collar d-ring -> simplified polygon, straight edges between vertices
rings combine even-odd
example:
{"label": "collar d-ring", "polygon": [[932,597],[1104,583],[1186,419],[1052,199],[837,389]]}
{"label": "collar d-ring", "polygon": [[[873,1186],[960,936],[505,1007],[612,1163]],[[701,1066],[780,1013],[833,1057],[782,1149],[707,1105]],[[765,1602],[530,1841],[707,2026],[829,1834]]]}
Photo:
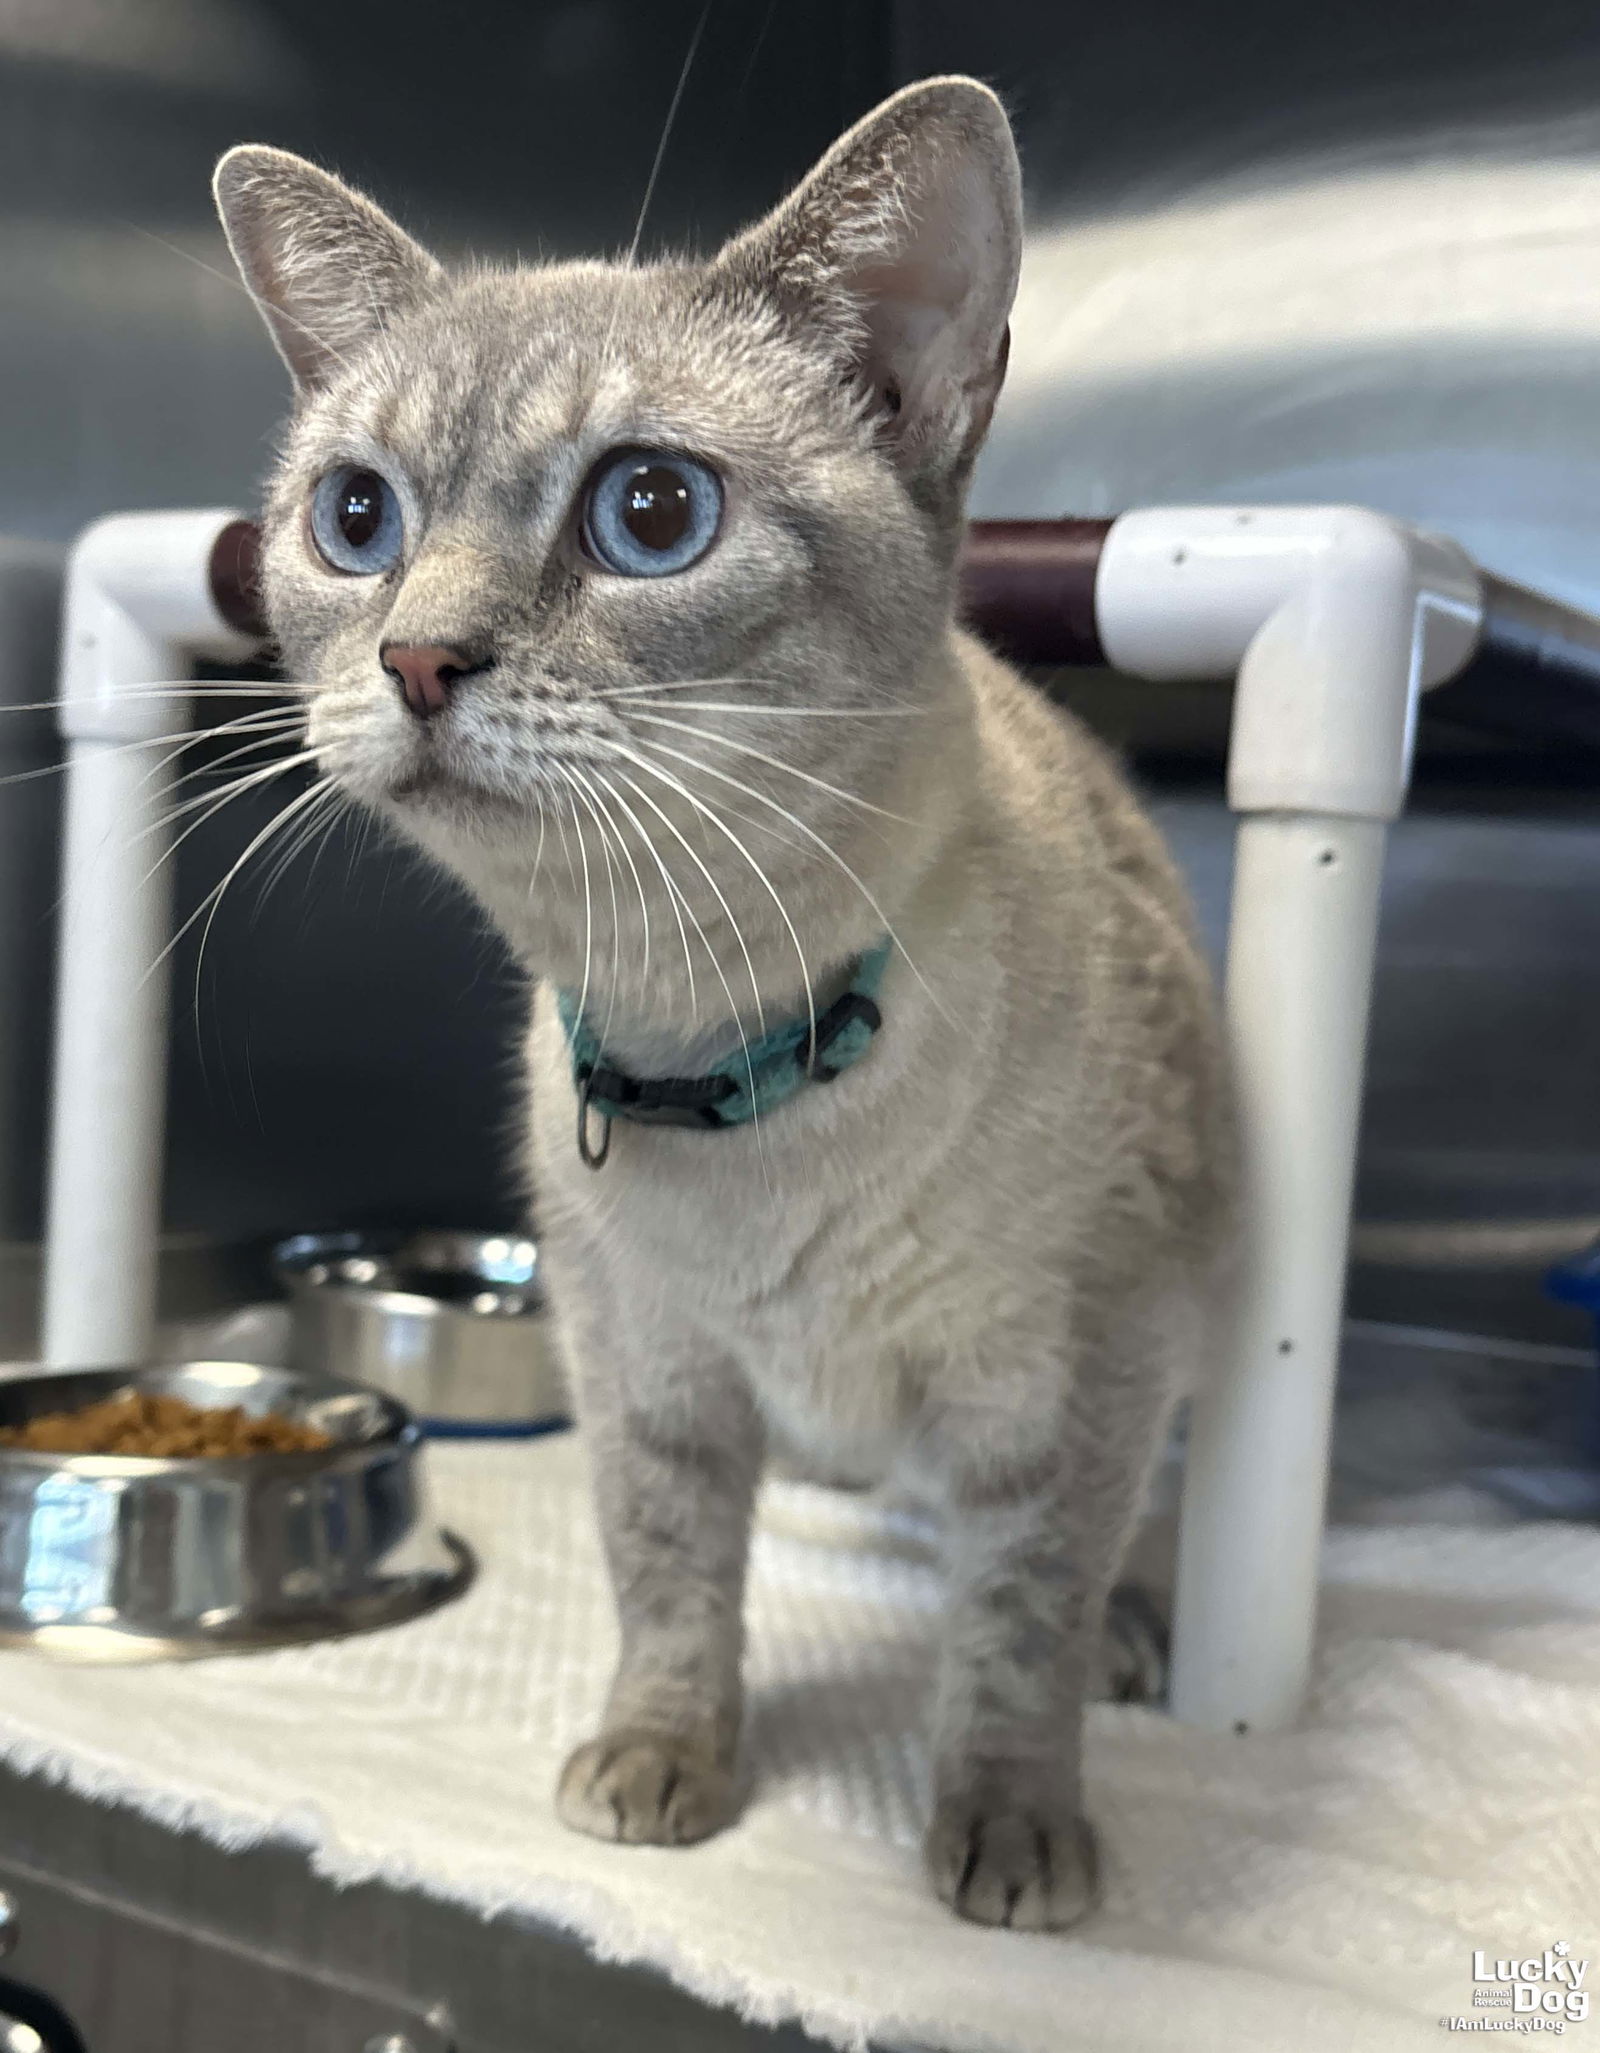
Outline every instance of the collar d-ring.
{"label": "collar d-ring", "polygon": [[610,1152],[613,1121],[607,1113],[597,1111],[591,1115],[600,1121],[600,1139],[597,1147],[591,1144],[590,1135],[592,1069],[586,1068],[578,1077],[577,1120],[577,1146],[581,1159],[592,1170],[598,1170],[605,1164]]}

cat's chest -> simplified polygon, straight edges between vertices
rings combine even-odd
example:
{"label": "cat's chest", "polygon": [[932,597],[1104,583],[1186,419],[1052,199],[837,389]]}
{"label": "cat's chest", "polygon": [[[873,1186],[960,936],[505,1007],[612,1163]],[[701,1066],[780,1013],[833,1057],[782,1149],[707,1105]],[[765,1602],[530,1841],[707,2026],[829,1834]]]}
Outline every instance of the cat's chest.
{"label": "cat's chest", "polygon": [[726,1339],[755,1397],[774,1445],[815,1471],[866,1483],[887,1472],[916,1415],[921,1387],[906,1333],[876,1316],[870,1303],[833,1304],[818,1300],[803,1307],[794,1302],[750,1308],[727,1323]]}
{"label": "cat's chest", "polygon": [[865,1482],[886,1472],[916,1419],[923,1388],[919,1365],[936,1356],[950,1336],[937,1308],[946,1295],[949,1257],[938,1255],[916,1217],[894,1207],[876,1215],[858,1201],[854,1205],[792,1204],[778,1220],[764,1220],[758,1205],[736,1223],[724,1217],[715,1236],[685,1234],[685,1212],[656,1217],[658,1260],[673,1263],[681,1282],[681,1303],[696,1323],[741,1368],[777,1446],[795,1453],[810,1468]]}
{"label": "cat's chest", "polygon": [[812,1454],[823,1448],[884,1448],[904,1432],[916,1394],[902,1363],[925,1356],[937,1261],[926,1233],[899,1203],[880,1206],[793,1176],[780,1200],[758,1178],[742,1190],[713,1164],[668,1189],[665,1177],[613,1179],[614,1163],[598,1178],[571,1179],[558,1159],[544,1182],[546,1236],[560,1236],[576,1290],[628,1309],[646,1347],[678,1340],[728,1360],[743,1374],[776,1440]]}

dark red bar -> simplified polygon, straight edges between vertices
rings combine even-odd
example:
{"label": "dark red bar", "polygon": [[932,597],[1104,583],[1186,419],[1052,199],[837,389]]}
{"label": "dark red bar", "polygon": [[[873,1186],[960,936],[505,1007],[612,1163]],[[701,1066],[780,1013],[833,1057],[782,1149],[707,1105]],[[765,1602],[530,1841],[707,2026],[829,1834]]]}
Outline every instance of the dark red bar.
{"label": "dark red bar", "polygon": [[209,580],[212,597],[222,618],[237,631],[265,640],[269,631],[262,611],[259,584],[260,529],[256,523],[242,519],[229,523],[219,534],[213,547],[209,568]]}
{"label": "dark red bar", "polygon": [[[1486,574],[1484,623],[1479,652],[1459,677],[1428,693],[1429,711],[1492,732],[1600,749],[1600,622],[1553,600]],[[1053,520],[975,521],[969,528],[960,563],[962,616],[966,624],[1014,661],[1029,665],[1093,666],[1106,662],[1096,625],[1095,592],[1101,553],[1113,523],[1108,519],[1062,518]],[[210,569],[211,589],[222,617],[242,632],[267,639],[259,588],[259,528],[243,520],[228,524],[214,546]]]}
{"label": "dark red bar", "polygon": [[1097,665],[1105,663],[1096,625],[1095,588],[1101,551],[1112,524],[1109,519],[1063,518],[1055,520],[976,521],[970,526],[961,561],[962,609],[966,624],[1015,662],[1043,665]]}
{"label": "dark red bar", "polygon": [[[1108,520],[1065,518],[1057,520],[979,521],[970,526],[961,561],[963,619],[981,635],[1018,662],[1040,664],[1099,664],[1104,661],[1095,624],[1094,589],[1101,547],[1112,523]],[[214,547],[210,570],[212,592],[223,619],[242,632],[267,638],[259,587],[259,530],[255,523],[241,520],[224,528]]]}

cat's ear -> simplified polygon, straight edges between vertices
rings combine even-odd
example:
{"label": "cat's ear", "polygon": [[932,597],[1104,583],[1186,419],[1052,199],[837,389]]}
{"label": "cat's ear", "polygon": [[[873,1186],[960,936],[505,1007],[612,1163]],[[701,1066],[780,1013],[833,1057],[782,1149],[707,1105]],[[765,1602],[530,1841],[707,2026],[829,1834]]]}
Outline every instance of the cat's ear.
{"label": "cat's ear", "polygon": [[761,290],[830,345],[869,395],[908,468],[962,467],[977,451],[1004,376],[1009,311],[1016,289],[1022,230],[1021,176],[1009,123],[996,95],[973,79],[932,79],[898,92],[848,132],[775,212],[731,243],[716,261],[715,276]]}
{"label": "cat's ear", "polygon": [[234,259],[299,387],[315,388],[395,315],[433,292],[442,276],[439,264],[370,201],[337,178],[293,154],[263,145],[244,145],[225,153],[214,175],[214,197]]}

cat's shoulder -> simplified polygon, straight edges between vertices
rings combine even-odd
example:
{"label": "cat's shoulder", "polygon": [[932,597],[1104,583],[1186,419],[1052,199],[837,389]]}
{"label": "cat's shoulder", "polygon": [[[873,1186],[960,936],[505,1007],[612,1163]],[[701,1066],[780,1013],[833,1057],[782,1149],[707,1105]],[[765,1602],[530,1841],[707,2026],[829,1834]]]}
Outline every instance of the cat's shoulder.
{"label": "cat's shoulder", "polygon": [[953,637],[957,658],[973,696],[980,734],[987,748],[997,751],[1020,771],[1025,764],[1033,777],[1101,786],[1121,784],[1122,774],[1113,751],[1085,726],[1079,718],[969,632],[959,629]]}

